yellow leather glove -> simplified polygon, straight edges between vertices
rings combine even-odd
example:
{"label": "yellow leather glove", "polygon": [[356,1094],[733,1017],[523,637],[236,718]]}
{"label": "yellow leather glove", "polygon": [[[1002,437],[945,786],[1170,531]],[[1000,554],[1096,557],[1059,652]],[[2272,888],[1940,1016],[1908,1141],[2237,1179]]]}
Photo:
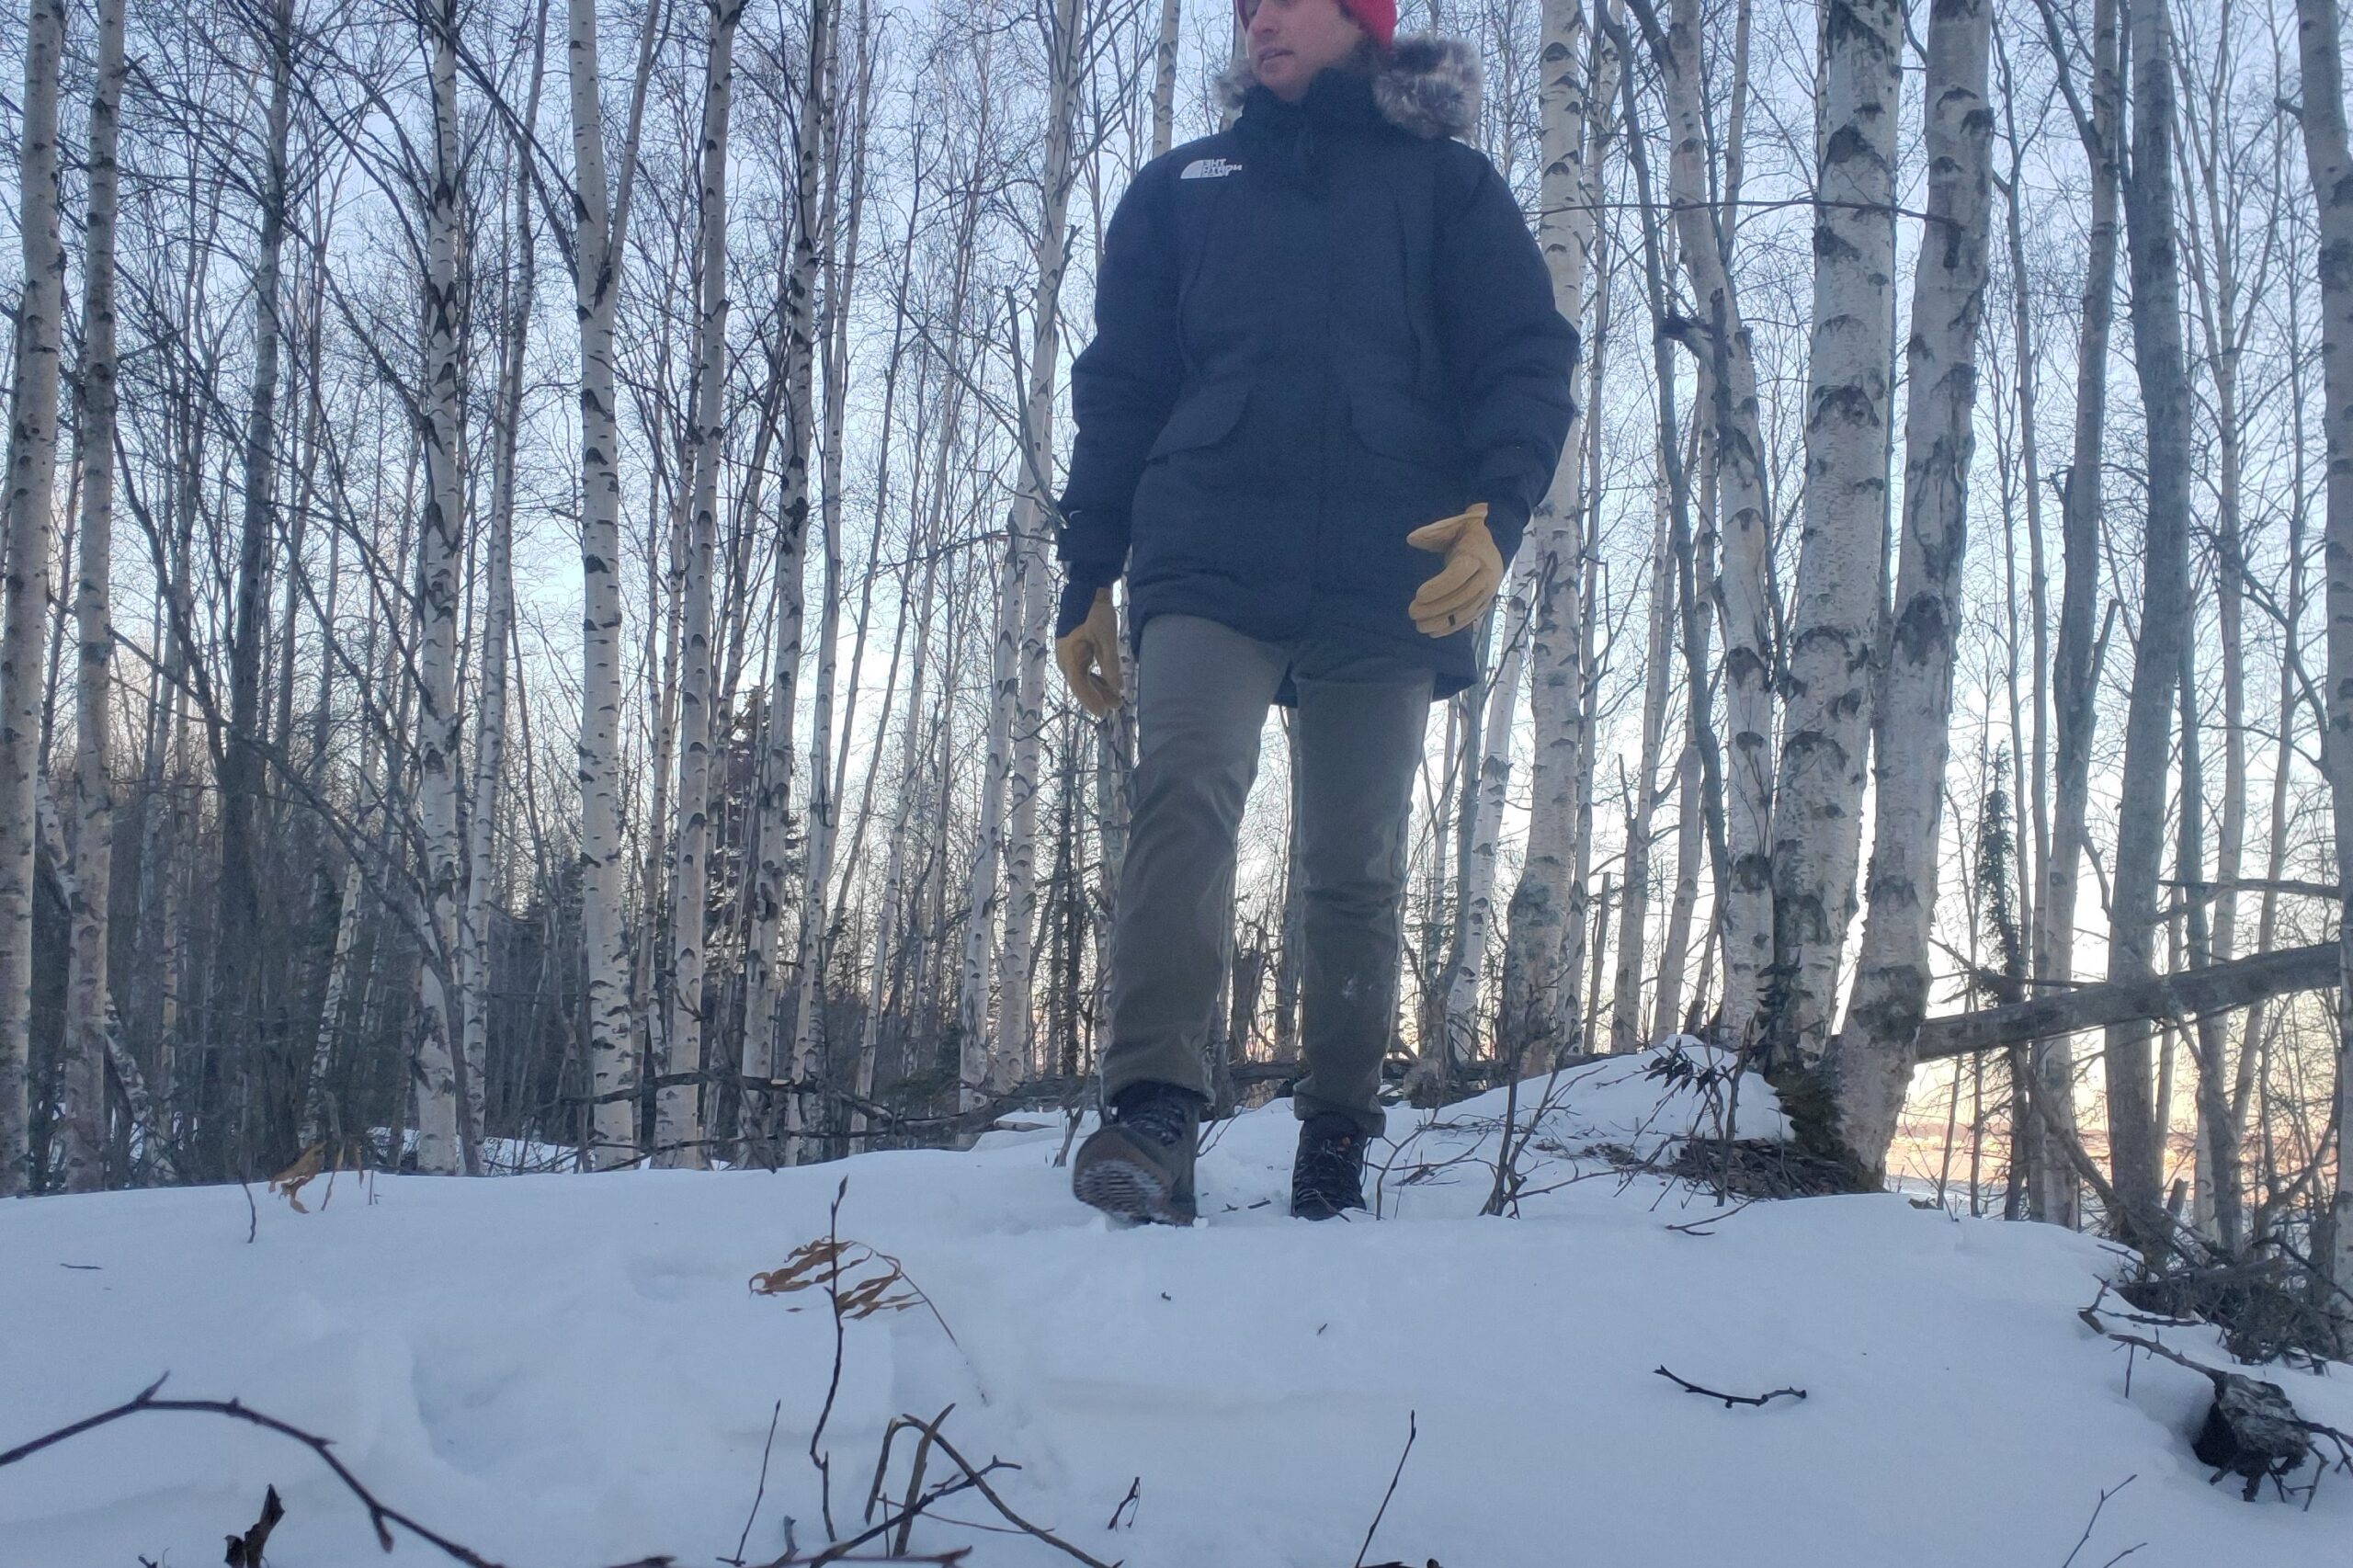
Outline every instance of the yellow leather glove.
{"label": "yellow leather glove", "polygon": [[1055,642],[1055,658],[1068,687],[1080,705],[1093,717],[1102,719],[1119,706],[1123,695],[1118,616],[1109,587],[1098,589],[1083,623]]}
{"label": "yellow leather glove", "polygon": [[1504,562],[1485,522],[1489,504],[1479,501],[1463,513],[1419,527],[1406,537],[1410,546],[1444,555],[1444,566],[1423,585],[1407,609],[1417,629],[1428,636],[1444,636],[1473,624],[1494,600],[1504,577]]}

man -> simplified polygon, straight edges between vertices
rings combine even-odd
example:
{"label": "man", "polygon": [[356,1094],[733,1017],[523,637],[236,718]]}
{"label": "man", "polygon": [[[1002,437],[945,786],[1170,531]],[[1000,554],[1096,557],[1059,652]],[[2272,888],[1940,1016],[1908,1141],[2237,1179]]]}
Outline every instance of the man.
{"label": "man", "polygon": [[1385,1127],[1376,1093],[1396,1009],[1411,781],[1421,758],[1428,705],[1477,679],[1474,635],[1558,460],[1570,423],[1576,332],[1554,309],[1547,269],[1514,198],[1485,156],[1458,140],[1477,118],[1481,67],[1468,44],[1425,35],[1396,40],[1394,0],[1239,0],[1249,56],[1219,81],[1232,128],[1178,147],[1142,168],[1110,220],[1097,272],[1096,337],[1073,366],[1075,437],[1056,551],[1066,567],[1056,658],[1078,701],[1099,717],[1121,698],[1119,628],[1109,587],[1125,568],[1138,663],[1141,754],[1109,959],[1110,1036],[1102,1065],[1106,1123],[1076,1154],[1073,1186],[1080,1199],[1123,1219],[1191,1223],[1195,1144],[1210,1090],[1205,1051],[1231,927],[1237,835],[1269,705],[1295,706],[1299,853],[1303,883],[1303,1051],[1292,1213],[1318,1220],[1361,1209],[1365,1145]]}

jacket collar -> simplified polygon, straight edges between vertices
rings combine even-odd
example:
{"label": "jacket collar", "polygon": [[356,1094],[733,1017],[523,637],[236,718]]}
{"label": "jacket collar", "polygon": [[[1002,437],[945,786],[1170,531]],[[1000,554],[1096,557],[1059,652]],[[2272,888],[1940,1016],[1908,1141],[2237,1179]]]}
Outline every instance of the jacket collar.
{"label": "jacket collar", "polygon": [[1466,40],[1432,34],[1398,36],[1391,51],[1374,53],[1368,72],[1335,66],[1317,73],[1299,104],[1286,104],[1256,81],[1246,58],[1237,60],[1215,78],[1212,94],[1221,108],[1270,127],[1304,120],[1324,124],[1391,126],[1424,140],[1464,136],[1477,125],[1483,85],[1483,68],[1477,52]]}

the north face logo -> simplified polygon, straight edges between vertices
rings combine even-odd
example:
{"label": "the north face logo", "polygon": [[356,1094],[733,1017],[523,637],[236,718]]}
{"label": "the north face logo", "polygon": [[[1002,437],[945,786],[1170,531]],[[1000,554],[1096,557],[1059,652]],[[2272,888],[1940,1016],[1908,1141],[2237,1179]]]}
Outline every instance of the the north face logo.
{"label": "the north face logo", "polygon": [[1198,158],[1186,165],[1179,176],[1180,179],[1218,178],[1241,172],[1243,167],[1241,164],[1221,157]]}

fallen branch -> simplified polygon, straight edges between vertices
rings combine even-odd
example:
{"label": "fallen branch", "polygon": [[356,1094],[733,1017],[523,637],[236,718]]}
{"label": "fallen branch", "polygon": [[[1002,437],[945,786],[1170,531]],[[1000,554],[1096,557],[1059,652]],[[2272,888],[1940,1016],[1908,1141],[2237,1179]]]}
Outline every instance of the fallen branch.
{"label": "fallen branch", "polygon": [[2241,1008],[2281,993],[2329,989],[2340,983],[2339,947],[2334,942],[2274,951],[2164,975],[2087,984],[2062,994],[1970,1013],[1942,1016],[1924,1022],[1917,1037],[1916,1060],[1926,1062],[2090,1030],[2128,1020],[2188,1018]]}
{"label": "fallen branch", "polygon": [[[502,1568],[495,1563],[382,1502],[331,1451],[331,1441],[234,1401],[157,1398],[167,1373],[128,1401],[0,1452],[0,1469],[78,1436],[131,1416],[151,1413],[210,1414],[241,1421],[287,1437],[310,1448],[366,1509],[380,1548],[388,1552],[394,1549],[392,1527],[398,1526],[468,1568]],[[665,1555],[640,1559],[618,1568],[669,1568],[675,1560]]]}
{"label": "fallen branch", "polygon": [[1808,1398],[1807,1390],[1789,1386],[1760,1395],[1745,1395],[1729,1394],[1687,1381],[1662,1365],[1654,1369],[1654,1374],[1667,1379],[1688,1392],[1721,1400],[1727,1408],[1742,1405],[1762,1407],[1776,1398],[1790,1397],[1802,1402]]}

